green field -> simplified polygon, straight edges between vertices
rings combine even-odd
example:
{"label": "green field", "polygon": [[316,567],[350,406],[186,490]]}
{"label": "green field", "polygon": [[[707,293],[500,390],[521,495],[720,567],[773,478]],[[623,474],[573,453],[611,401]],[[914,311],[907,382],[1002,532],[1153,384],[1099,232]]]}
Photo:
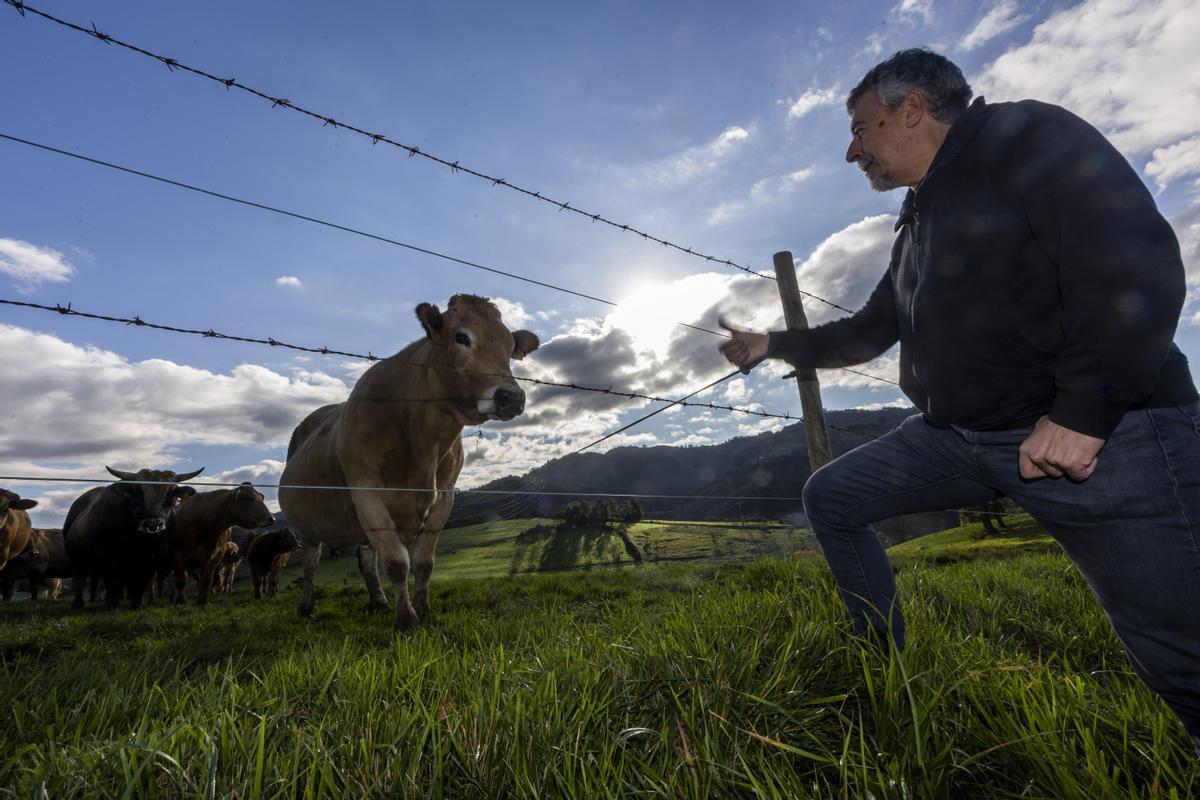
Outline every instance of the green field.
{"label": "green field", "polygon": [[[624,528],[599,526],[581,529],[555,528],[559,521],[550,519],[500,521],[447,530],[439,538],[434,580],[492,577],[533,572],[551,572],[633,566],[635,561],[622,539],[623,532],[637,550],[644,564],[682,561],[743,562],[766,556],[787,556],[803,551],[815,552],[818,544],[810,531],[772,522],[724,523],[645,521]],[[335,561],[325,560],[318,569],[318,583],[333,586],[362,586],[355,558],[343,556]],[[291,563],[280,585],[296,581],[300,573],[298,563]],[[242,573],[239,581],[249,579]]]}
{"label": "green field", "polygon": [[[698,561],[705,537],[716,548],[744,534],[713,537],[711,526],[644,524],[645,548],[664,557],[635,566],[597,535],[572,543],[525,536],[520,524],[448,532],[434,577],[435,624],[408,637],[392,636],[389,615],[370,614],[351,558],[325,564],[315,619],[297,618],[294,589],[255,604],[242,589],[204,609],[159,606],[137,613],[18,601],[2,609],[0,706],[10,711],[0,731],[0,797],[259,798],[361,797],[698,798],[1186,798],[1200,795],[1200,770],[1178,723],[1133,675],[1085,585],[1067,561],[1028,524],[988,543],[970,526],[896,548],[911,643],[902,658],[861,650],[849,636],[824,563],[811,553],[734,563],[754,547],[790,547],[804,533],[770,526],[722,564]],[[569,553],[593,569],[559,571]],[[527,573],[534,563],[557,571]]]}

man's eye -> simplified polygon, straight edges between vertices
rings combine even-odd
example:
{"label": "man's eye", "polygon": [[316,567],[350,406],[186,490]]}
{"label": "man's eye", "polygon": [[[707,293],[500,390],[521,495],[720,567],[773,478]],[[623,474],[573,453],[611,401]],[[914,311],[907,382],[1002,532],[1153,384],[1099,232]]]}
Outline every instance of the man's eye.
{"label": "man's eye", "polygon": [[455,336],[455,341],[459,344],[470,348],[471,343],[470,339],[468,335],[462,332],[458,332]]}

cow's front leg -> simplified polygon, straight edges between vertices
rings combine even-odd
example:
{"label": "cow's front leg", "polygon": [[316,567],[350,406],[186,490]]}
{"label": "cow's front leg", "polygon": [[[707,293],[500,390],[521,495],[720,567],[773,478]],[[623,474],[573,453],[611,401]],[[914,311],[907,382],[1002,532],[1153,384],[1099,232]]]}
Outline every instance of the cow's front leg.
{"label": "cow's front leg", "polygon": [[174,590],[173,603],[182,605],[185,601],[185,591],[187,580],[187,576],[183,563],[175,562],[172,567]]}
{"label": "cow's front leg", "polygon": [[212,562],[210,562],[201,568],[198,578],[198,595],[197,604],[202,606],[208,604],[209,594],[214,582],[214,575],[218,566]]}
{"label": "cow's front leg", "polygon": [[419,534],[412,550],[413,605],[422,625],[428,626],[432,623],[433,617],[429,602],[429,585],[434,563],[437,542],[440,531],[426,531]]}
{"label": "cow's front leg", "polygon": [[[360,525],[366,535],[369,543],[382,561],[392,582],[394,603],[396,609],[395,628],[400,631],[410,631],[419,625],[419,619],[410,602],[408,588],[410,565],[409,551],[401,539],[398,529],[398,523],[403,525],[407,520],[394,520],[377,492],[354,490],[353,500]],[[368,480],[357,483],[362,486],[378,485],[378,480]],[[420,530],[420,521],[413,518],[411,530]]]}
{"label": "cow's front leg", "polygon": [[390,607],[379,578],[376,552],[368,545],[359,545],[356,550],[359,571],[367,587],[369,596],[368,605],[368,611],[384,610]]}
{"label": "cow's front leg", "polygon": [[[321,543],[313,537],[305,535],[300,531],[296,531],[302,543],[302,564],[303,568],[302,587],[302,594],[299,609],[300,616],[313,617],[315,606],[313,597],[315,576],[321,555]],[[256,583],[256,593],[258,592]]]}

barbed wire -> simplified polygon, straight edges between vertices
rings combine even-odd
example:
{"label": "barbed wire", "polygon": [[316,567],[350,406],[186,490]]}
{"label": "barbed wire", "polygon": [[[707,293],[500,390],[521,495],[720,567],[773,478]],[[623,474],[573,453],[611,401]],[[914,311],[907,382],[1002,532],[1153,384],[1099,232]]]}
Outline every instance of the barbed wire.
{"label": "barbed wire", "polygon": [[[641,236],[643,239],[709,262],[724,265],[763,279],[776,280],[774,276],[750,268],[728,259],[721,259],[655,236],[630,225],[614,221],[600,214],[581,209],[568,202],[554,199],[538,191],[534,191],[463,165],[459,160],[450,160],[425,151],[418,147],[397,142],[383,134],[372,133],[354,125],[339,121],[331,116],[308,110],[284,98],[275,96],[244,84],[233,78],[222,78],[201,69],[184,64],[178,60],[157,54],[99,31],[93,22],[90,28],[71,23],[35,8],[20,0],[4,0],[24,17],[29,12],[64,27],[87,35],[107,44],[114,44],[160,62],[173,72],[184,71],[220,84],[227,89],[236,88],[271,103],[272,108],[289,109],[319,121],[322,125],[351,132],[371,140],[372,144],[384,143],[408,152],[409,157],[419,156],[449,168],[453,174],[463,173],[488,182],[494,187],[506,188],[555,207],[560,211],[568,211],[619,230]],[[801,295],[849,313],[853,313],[850,309],[799,288]]]}
{"label": "barbed wire", "polygon": [[[484,265],[393,239],[295,212],[240,198],[98,159],[0,132],[0,138],[145,178],[232,202],[317,224],[397,246],[488,272],[597,302],[616,308],[623,306],[615,302],[589,294]],[[723,333],[689,323],[675,321],[674,325],[724,338],[730,338],[729,334]],[[898,386],[897,382],[841,366],[841,369],[884,383]]]}
{"label": "barbed wire", "polygon": [[[395,362],[394,357],[381,357],[369,352],[364,354],[325,347],[313,347],[286,342],[272,337],[260,338],[227,334],[211,329],[202,330],[146,321],[139,316],[121,317],[76,310],[69,304],[52,306],[38,303],[0,298],[0,304],[57,313],[61,315],[78,317],[208,338],[264,345],[309,353],[341,356],[374,362],[388,360]],[[514,380],[544,386],[656,402],[740,413],[767,418],[775,418],[799,422],[803,418],[789,414],[778,414],[760,410],[708,402],[690,402],[631,391],[623,391],[611,387],[603,388],[541,379],[525,376],[513,375]],[[419,364],[418,366],[435,367],[437,365]]]}

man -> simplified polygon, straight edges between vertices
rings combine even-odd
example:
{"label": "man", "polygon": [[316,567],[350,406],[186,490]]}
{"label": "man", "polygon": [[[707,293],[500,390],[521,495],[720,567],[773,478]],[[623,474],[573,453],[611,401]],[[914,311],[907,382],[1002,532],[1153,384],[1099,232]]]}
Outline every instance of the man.
{"label": "man", "polygon": [[891,564],[870,523],[905,513],[969,505],[1008,495],[1044,525],[1082,572],[1123,643],[1135,670],[1177,713],[1200,753],[1200,408],[1186,359],[1172,341],[1185,296],[1184,272],[1176,238],[1134,170],[1097,130],[1062,108],[1032,101],[990,105],[972,95],[959,69],[939,54],[905,50],[872,69],[848,97],[852,136],[845,160],[859,166],[878,192],[907,186],[888,269],[860,312],[817,328],[761,334],[735,330],[721,349],[731,362],[744,367],[773,356],[799,367],[833,368],[866,362],[900,341],[900,387],[922,413],[907,419],[899,428],[816,471],[803,490],[806,511],[859,635],[903,647],[904,631]]}

